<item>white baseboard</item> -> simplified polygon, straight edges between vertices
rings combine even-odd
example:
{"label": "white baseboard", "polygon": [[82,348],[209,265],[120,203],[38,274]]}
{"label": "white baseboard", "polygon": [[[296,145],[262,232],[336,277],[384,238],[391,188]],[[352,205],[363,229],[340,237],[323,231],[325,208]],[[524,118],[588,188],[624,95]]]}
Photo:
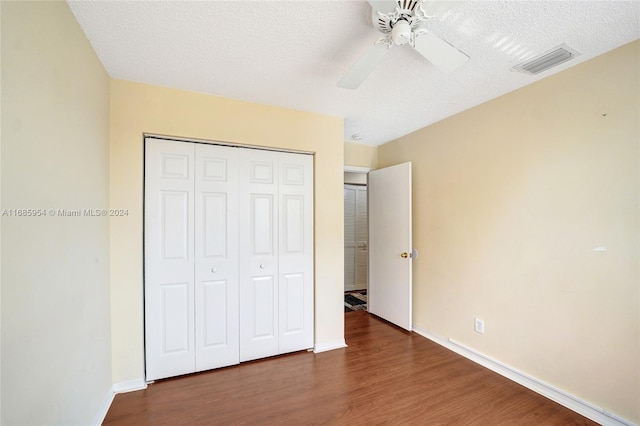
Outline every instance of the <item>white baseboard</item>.
{"label": "white baseboard", "polygon": [[95,417],[93,424],[97,426],[101,425],[103,422],[116,394],[121,393],[144,389],[147,387],[147,383],[142,378],[117,383],[112,386],[107,393]]}
{"label": "white baseboard", "polygon": [[451,339],[446,339],[420,327],[414,324],[413,329],[416,333],[479,364],[556,402],[596,422],[606,426],[639,426],[634,423],[590,403],[516,369]]}
{"label": "white baseboard", "polygon": [[138,390],[147,389],[147,384],[143,378],[140,378],[127,381],[116,383],[113,386],[113,392],[117,394],[118,393],[124,393]]}
{"label": "white baseboard", "polygon": [[314,353],[318,353],[332,350],[347,347],[347,346],[344,339],[342,339],[335,341],[331,342],[319,343],[315,345],[314,349]]}
{"label": "white baseboard", "polygon": [[102,424],[111,405],[113,401],[115,394],[112,387],[108,390],[106,395],[101,404],[92,424],[98,426]]}

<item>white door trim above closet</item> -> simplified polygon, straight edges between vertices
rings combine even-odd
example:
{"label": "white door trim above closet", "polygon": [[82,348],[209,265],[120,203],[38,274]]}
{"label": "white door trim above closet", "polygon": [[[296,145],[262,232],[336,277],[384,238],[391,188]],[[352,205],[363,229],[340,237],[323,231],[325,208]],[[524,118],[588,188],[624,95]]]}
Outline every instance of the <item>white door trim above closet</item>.
{"label": "white door trim above closet", "polygon": [[226,142],[222,141],[215,141],[195,138],[181,137],[149,133],[144,133],[143,135],[144,139],[165,140],[179,142],[193,143],[214,146],[225,146],[235,148],[250,149],[254,149],[262,151],[268,151],[288,153],[308,155],[314,156],[314,151],[287,149],[273,147],[269,147],[247,144]]}

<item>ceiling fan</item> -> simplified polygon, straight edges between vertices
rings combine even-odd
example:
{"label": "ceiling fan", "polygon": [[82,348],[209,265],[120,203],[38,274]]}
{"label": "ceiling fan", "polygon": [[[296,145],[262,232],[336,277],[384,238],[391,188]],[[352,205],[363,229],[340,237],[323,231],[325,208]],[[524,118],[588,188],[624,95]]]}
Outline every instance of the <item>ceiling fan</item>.
{"label": "ceiling fan", "polygon": [[372,8],[372,19],[374,27],[386,35],[374,43],[339,81],[337,86],[348,89],[356,89],[363,82],[393,45],[410,45],[440,70],[447,72],[453,71],[468,61],[470,57],[429,31],[425,27],[425,22],[443,13],[462,2],[429,0],[367,0]]}

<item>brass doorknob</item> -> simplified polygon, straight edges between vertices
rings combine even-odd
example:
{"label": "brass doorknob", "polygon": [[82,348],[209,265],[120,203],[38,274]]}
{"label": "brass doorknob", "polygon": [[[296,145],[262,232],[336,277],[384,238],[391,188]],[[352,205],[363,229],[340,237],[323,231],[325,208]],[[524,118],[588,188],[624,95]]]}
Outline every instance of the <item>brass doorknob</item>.
{"label": "brass doorknob", "polygon": [[410,255],[406,252],[403,252],[401,255],[402,258],[408,258],[409,256]]}

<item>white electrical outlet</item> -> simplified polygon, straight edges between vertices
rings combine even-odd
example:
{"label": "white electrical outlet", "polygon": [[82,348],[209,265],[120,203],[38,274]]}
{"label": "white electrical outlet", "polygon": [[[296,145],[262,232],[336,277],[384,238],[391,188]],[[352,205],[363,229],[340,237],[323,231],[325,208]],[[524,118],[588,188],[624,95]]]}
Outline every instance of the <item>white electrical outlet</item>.
{"label": "white electrical outlet", "polygon": [[485,327],[484,320],[478,318],[474,318],[474,331],[481,334],[484,334]]}

